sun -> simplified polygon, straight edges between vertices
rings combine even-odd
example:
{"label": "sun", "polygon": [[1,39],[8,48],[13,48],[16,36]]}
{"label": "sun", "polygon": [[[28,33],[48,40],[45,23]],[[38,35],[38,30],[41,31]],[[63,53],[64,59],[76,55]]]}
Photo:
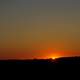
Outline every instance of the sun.
{"label": "sun", "polygon": [[53,56],[50,57],[53,59],[61,58],[59,57],[61,56],[57,54]]}
{"label": "sun", "polygon": [[52,57],[52,59],[55,59],[59,57],[57,57]]}
{"label": "sun", "polygon": [[59,56],[60,58],[59,53],[52,53],[52,55],[50,57],[53,59],[59,58]]}
{"label": "sun", "polygon": [[48,58],[55,59],[62,57],[61,56],[61,52],[57,51],[50,51],[48,57]]}

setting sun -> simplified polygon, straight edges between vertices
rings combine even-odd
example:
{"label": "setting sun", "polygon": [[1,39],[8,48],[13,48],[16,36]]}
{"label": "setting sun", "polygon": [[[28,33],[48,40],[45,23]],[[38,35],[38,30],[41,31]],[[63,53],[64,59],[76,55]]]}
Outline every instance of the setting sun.
{"label": "setting sun", "polygon": [[59,57],[57,57],[52,57],[52,59],[55,59]]}
{"label": "setting sun", "polygon": [[53,56],[52,59],[60,58],[60,56]]}
{"label": "setting sun", "polygon": [[59,51],[53,52],[55,51],[49,53],[52,55],[49,55],[49,58],[56,59],[56,58],[60,58],[61,56],[59,55],[63,52],[57,52]]}

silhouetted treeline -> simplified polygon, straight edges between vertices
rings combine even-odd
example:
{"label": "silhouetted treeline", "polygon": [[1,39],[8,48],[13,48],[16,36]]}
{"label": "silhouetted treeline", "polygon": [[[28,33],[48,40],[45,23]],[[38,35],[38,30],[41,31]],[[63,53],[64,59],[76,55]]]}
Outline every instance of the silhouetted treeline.
{"label": "silhouetted treeline", "polygon": [[56,75],[60,75],[62,72],[62,74],[66,73],[70,74],[69,73],[71,74],[74,73],[74,70],[77,74],[80,70],[80,57],[61,57],[63,58],[59,58],[52,60],[54,59],[40,59],[26,60],[0,60],[0,72],[2,69],[2,73],[4,70],[4,72],[8,72],[12,73],[13,72],[19,74],[24,74],[22,73],[32,75],[36,74],[35,75],[39,73],[42,75],[43,73],[43,75],[46,74],[51,74],[55,73]]}
{"label": "silhouetted treeline", "polygon": [[28,65],[26,64],[30,65],[28,64],[36,65],[40,65],[38,64],[43,65],[50,65],[63,64],[80,64],[80,57],[61,57],[63,58],[51,59],[34,59],[20,60],[0,60],[0,64],[23,64]]}

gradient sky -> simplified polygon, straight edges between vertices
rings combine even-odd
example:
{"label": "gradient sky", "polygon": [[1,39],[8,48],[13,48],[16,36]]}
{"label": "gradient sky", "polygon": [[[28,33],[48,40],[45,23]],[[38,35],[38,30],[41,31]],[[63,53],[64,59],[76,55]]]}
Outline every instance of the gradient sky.
{"label": "gradient sky", "polygon": [[[69,56],[80,55],[79,50],[80,52],[80,1],[78,0],[0,0],[0,57],[1,59],[12,58],[43,58],[48,57],[51,55]],[[61,52],[65,52],[66,53],[61,53]]]}

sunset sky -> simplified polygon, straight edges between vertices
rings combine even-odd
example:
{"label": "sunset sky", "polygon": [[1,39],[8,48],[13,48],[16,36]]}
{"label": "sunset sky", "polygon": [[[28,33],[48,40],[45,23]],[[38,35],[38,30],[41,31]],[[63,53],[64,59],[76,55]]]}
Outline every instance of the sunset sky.
{"label": "sunset sky", "polygon": [[0,59],[12,59],[16,58],[17,59],[22,59],[39,58],[48,58],[56,56],[80,56],[80,1],[78,0],[0,0]]}

